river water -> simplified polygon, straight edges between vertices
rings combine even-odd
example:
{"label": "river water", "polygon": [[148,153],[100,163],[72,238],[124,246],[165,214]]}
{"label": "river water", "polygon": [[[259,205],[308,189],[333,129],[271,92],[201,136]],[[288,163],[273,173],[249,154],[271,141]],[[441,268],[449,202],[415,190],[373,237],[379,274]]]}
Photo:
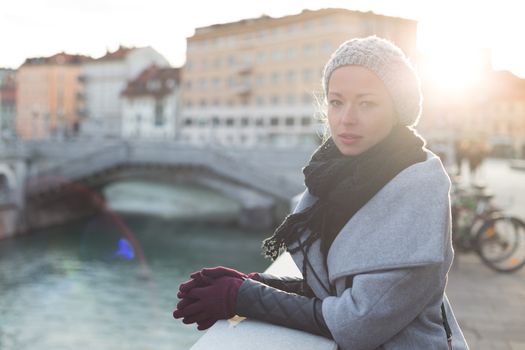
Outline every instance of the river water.
{"label": "river water", "polygon": [[[44,230],[0,242],[0,350],[119,349],[133,350],[137,349],[188,349],[203,333],[196,330],[196,325],[186,325],[172,318],[172,312],[178,300],[176,294],[179,284],[188,279],[189,274],[205,266],[225,265],[247,272],[265,270],[270,263],[260,255],[261,240],[272,232],[244,232],[231,225],[207,224],[192,217],[192,221],[185,220],[176,207],[187,208],[172,197],[195,198],[220,205],[220,198],[212,192],[207,198],[200,189],[165,189],[166,198],[157,200],[153,206],[158,209],[160,202],[171,202],[161,216],[137,214],[140,204],[129,204],[125,199],[127,187],[120,184],[114,201],[134,208],[125,214],[113,212],[98,215],[90,219]],[[135,184],[128,186],[140,195],[159,187],[154,184]],[[224,207],[234,207],[229,199],[223,199]],[[152,207],[143,203],[144,208]]]}

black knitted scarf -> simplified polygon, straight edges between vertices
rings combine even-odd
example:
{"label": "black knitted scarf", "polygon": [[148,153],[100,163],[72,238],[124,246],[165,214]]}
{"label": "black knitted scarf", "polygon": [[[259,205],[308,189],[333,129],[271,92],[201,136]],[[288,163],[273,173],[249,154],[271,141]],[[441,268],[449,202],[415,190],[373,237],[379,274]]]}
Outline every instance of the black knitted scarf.
{"label": "black knitted scarf", "polygon": [[271,236],[263,241],[262,250],[265,257],[275,260],[281,252],[298,239],[307,227],[311,233],[301,247],[293,249],[288,248],[289,252],[293,253],[299,249],[309,248],[314,241],[321,238],[321,250],[325,258],[331,245],[338,233],[348,220],[384,186],[401,171],[411,165],[426,160],[426,155],[422,148],[426,142],[411,129],[405,126],[396,125],[384,139],[367,150],[356,156],[348,156],[341,153],[331,137],[318,147],[311,157],[308,165],[302,168],[305,178],[305,184],[312,195],[318,197],[317,201],[311,206],[298,213],[288,215]]}

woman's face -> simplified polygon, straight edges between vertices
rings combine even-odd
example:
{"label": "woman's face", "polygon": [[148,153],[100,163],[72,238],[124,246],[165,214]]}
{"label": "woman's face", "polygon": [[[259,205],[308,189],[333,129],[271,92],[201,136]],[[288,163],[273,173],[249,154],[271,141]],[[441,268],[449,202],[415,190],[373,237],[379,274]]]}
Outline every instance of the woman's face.
{"label": "woman's face", "polygon": [[373,72],[361,66],[347,65],[338,68],[333,71],[329,79],[327,100],[328,104],[328,120],[330,132],[335,143],[342,154],[347,155],[358,155],[376,144],[388,135],[397,121],[394,106],[391,97],[383,83]]}

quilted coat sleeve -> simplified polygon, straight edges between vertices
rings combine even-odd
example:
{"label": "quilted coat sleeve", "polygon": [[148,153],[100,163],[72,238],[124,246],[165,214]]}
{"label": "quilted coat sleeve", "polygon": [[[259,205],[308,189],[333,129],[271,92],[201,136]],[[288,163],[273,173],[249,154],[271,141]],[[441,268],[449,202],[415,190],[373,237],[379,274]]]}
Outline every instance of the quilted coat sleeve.
{"label": "quilted coat sleeve", "polygon": [[329,296],[322,300],[322,313],[333,338],[342,349],[360,350],[375,349],[395,335],[404,328],[419,315],[439,288],[440,282],[440,264],[435,264],[408,268],[383,271],[355,275],[352,288],[348,288],[339,296]]}
{"label": "quilted coat sleeve", "polygon": [[314,297],[311,298],[292,293],[288,293],[281,290],[266,285],[257,281],[246,279],[240,286],[237,297],[235,310],[238,315],[256,319],[267,322],[323,336],[332,339],[322,315],[322,308],[321,299]]}
{"label": "quilted coat sleeve", "polygon": [[314,297],[315,295],[307,283],[305,283],[303,279],[299,277],[281,276],[277,276],[267,273],[259,273],[260,279],[261,277],[261,282],[269,286],[289,293],[293,293],[309,297]]}

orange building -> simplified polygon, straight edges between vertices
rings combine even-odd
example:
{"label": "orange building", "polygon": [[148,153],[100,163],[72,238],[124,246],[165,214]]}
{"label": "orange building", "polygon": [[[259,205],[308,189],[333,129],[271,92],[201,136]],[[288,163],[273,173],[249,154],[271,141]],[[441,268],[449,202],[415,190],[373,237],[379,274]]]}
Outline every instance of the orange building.
{"label": "orange building", "polygon": [[276,18],[266,16],[197,28],[194,35],[187,38],[187,51],[186,62],[182,72],[182,140],[197,144],[207,143],[252,146],[263,144],[286,145],[310,144],[319,141],[317,134],[319,127],[313,117],[317,110],[315,98],[321,89],[322,70],[331,53],[345,40],[375,34],[395,42],[411,57],[415,56],[417,22],[412,20],[344,9],[322,9],[317,11],[305,10],[298,14]]}
{"label": "orange building", "polygon": [[16,126],[18,135],[25,139],[37,139],[68,136],[73,135],[78,128],[79,117],[78,113],[79,105],[82,101],[80,90],[79,76],[81,71],[81,63],[92,59],[86,56],[66,54],[62,52],[49,57],[33,58],[27,59],[17,71],[17,103]]}

